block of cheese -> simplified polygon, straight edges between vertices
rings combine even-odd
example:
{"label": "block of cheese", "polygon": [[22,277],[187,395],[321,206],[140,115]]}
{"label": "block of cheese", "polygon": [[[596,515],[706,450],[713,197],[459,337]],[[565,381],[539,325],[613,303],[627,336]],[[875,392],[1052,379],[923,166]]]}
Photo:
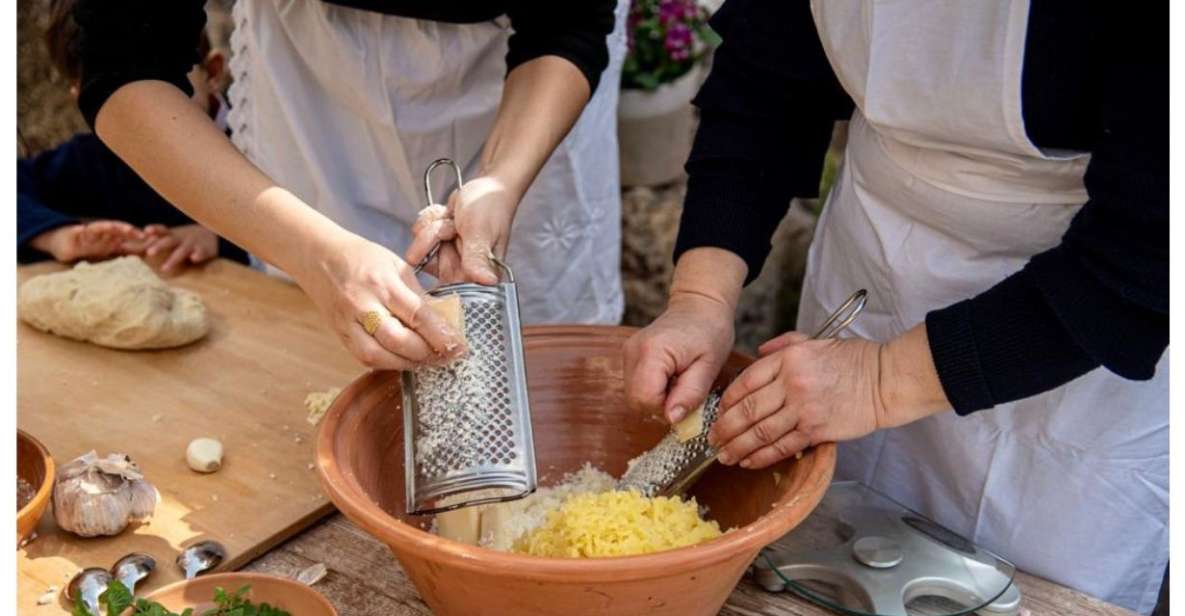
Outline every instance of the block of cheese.
{"label": "block of cheese", "polygon": [[498,545],[511,545],[516,537],[516,529],[512,523],[513,509],[513,503],[497,503],[482,507],[479,538],[481,546]]}
{"label": "block of cheese", "polygon": [[442,317],[449,326],[461,336],[463,341],[465,338],[465,332],[464,311],[460,296],[455,294],[451,294],[443,297],[429,297],[426,304],[435,312]]}
{"label": "block of cheese", "polygon": [[468,545],[478,546],[481,513],[478,507],[466,507],[435,515],[436,531],[439,536]]}
{"label": "block of cheese", "polygon": [[695,438],[702,433],[704,425],[703,415],[704,409],[704,405],[702,402],[698,407],[672,426],[672,430],[679,442],[686,442]]}

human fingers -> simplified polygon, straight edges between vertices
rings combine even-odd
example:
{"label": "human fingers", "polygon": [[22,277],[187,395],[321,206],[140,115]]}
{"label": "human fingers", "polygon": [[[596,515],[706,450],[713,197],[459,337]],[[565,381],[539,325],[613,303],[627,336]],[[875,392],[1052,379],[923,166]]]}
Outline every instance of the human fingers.
{"label": "human fingers", "polygon": [[709,434],[709,442],[719,448],[723,448],[759,423],[785,406],[786,398],[784,388],[775,381],[748,394],[736,404],[729,407],[721,407],[716,420]]}
{"label": "human fingers", "polygon": [[811,444],[809,436],[798,430],[793,430],[771,444],[761,448],[751,454],[739,463],[742,468],[753,469],[760,469],[797,455]]}

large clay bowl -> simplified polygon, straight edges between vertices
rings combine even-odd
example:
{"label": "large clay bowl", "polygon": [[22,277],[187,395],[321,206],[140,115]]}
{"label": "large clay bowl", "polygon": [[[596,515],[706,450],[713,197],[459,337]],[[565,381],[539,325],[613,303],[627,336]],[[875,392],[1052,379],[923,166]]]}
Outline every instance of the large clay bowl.
{"label": "large clay bowl", "polygon": [[29,434],[18,429],[17,434],[17,475],[38,489],[31,501],[17,512],[17,540],[18,544],[30,535],[37,526],[49,504],[55,476],[55,469],[53,460],[45,446]]}
{"label": "large clay bowl", "polygon": [[[284,610],[295,616],[337,616],[337,612],[327,599],[308,586],[291,579],[256,573],[233,572],[208,575],[169,584],[147,595],[146,599],[159,603],[170,610],[179,613],[186,608],[193,608],[195,614],[201,614],[216,607],[212,601],[215,589],[220,587],[229,592],[234,592],[246,585],[251,587],[246,597],[255,604],[266,603]],[[131,608],[123,614],[129,616]]]}
{"label": "large clay bowl", "polygon": [[[701,479],[692,493],[722,527],[738,529],[715,540],[690,547],[640,556],[584,560],[541,558],[497,552],[449,541],[426,531],[432,520],[408,515],[405,509],[401,396],[397,373],[371,373],[360,378],[339,396],[327,414],[318,437],[317,460],[322,483],[331,499],[346,516],[389,546],[426,603],[440,615],[513,614],[666,614],[682,616],[716,613],[761,548],[790,531],[810,513],[826,491],[836,462],[834,445],[816,447],[801,458],[758,471],[716,466]],[[633,332],[633,328],[598,326],[527,327],[524,341],[535,444],[541,482],[546,485],[589,462],[614,475],[621,475],[630,459],[657,443],[669,428],[662,421],[631,413],[624,404],[621,347]],[[723,373],[736,374],[752,360],[733,354]]]}

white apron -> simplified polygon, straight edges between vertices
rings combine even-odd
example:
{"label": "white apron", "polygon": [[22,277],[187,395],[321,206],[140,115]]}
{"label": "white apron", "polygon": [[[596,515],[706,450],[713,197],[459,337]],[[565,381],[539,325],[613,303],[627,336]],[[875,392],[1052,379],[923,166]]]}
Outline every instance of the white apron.
{"label": "white apron", "polygon": [[[474,24],[452,24],[404,18],[305,0],[239,0],[234,7],[235,30],[232,39],[231,123],[235,146],[274,180],[345,228],[402,254],[410,242],[410,228],[424,203],[422,175],[429,162],[445,156],[457,160],[472,178],[502,94],[509,27],[506,19]],[[570,133],[553,154],[521,202],[513,228],[507,259],[517,275],[522,316],[525,322],[618,323],[624,303],[619,274],[620,215],[616,131],[616,103],[625,45],[623,22],[628,3],[622,2],[617,11],[617,27],[608,38],[610,61],[595,94]],[[447,173],[434,177],[435,199],[441,202],[454,185]]]}
{"label": "white apron", "polygon": [[[985,2],[816,0],[812,4],[818,32],[838,79],[856,103],[843,169],[823,211],[809,257],[798,330],[811,331],[857,287],[871,291],[869,308],[853,327],[853,334],[884,341],[923,321],[927,312],[978,294],[1022,268],[1030,257],[1056,245],[1087,196],[1082,180],[1088,155],[1040,151],[1026,137],[1021,112],[1021,74],[1028,13],[1027,0]],[[1022,569],[1144,613],[1153,609],[1168,557],[1168,354],[1151,382],[1129,382],[1100,368],[1051,392],[962,417],[949,412],[841,445],[837,477],[860,480],[1015,562]]]}

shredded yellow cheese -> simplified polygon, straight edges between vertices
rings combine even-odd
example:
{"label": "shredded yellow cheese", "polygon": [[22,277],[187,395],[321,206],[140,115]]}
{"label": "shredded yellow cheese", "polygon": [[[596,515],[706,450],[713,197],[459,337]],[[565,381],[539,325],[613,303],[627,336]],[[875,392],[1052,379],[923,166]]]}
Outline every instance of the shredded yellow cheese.
{"label": "shredded yellow cheese", "polygon": [[677,498],[663,497],[648,498],[635,491],[611,491],[597,494],[579,494],[571,496],[556,510],[549,514],[546,522],[522,537],[515,543],[513,551],[538,556],[576,558],[610,557],[643,554],[691,545],[720,536],[721,531],[716,521],[705,521],[699,515],[695,499],[683,501]]}

